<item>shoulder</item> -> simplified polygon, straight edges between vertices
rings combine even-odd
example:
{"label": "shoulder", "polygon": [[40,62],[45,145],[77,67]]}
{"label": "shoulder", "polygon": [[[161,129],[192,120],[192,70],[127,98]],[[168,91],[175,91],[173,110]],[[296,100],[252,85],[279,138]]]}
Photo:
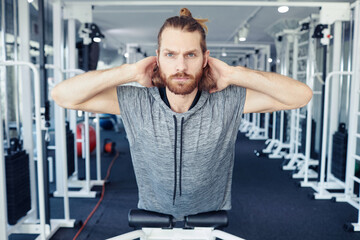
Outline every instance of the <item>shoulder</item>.
{"label": "shoulder", "polygon": [[209,104],[225,111],[230,112],[235,112],[239,110],[240,108],[241,112],[245,104],[246,96],[246,88],[231,85],[221,91],[210,94],[209,99]]}
{"label": "shoulder", "polygon": [[241,95],[246,94],[246,88],[234,85],[231,85],[224,90],[227,91],[228,94]]}
{"label": "shoulder", "polygon": [[120,85],[122,86],[117,86],[117,94],[119,99],[122,98],[134,98],[145,97],[149,95],[149,89],[145,87],[132,85]]}
{"label": "shoulder", "polygon": [[234,85],[231,85],[221,91],[210,94],[211,97],[222,98],[231,98],[235,97],[242,98],[244,97],[245,99],[246,92],[246,88]]}

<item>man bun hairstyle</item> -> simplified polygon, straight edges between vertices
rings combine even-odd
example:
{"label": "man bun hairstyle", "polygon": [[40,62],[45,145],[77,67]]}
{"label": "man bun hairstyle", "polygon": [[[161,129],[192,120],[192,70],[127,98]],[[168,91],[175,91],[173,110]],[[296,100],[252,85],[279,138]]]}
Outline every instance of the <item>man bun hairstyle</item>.
{"label": "man bun hairstyle", "polygon": [[[186,32],[194,32],[198,31],[201,37],[200,44],[201,49],[203,54],[207,51],[206,40],[206,36],[208,29],[205,23],[208,22],[208,19],[193,18],[191,12],[186,8],[181,8],[179,16],[175,16],[167,19],[162,26],[159,31],[158,36],[158,51],[160,52],[161,41],[161,37],[163,32],[166,28],[171,28],[178,29],[182,30]],[[198,85],[199,90],[204,90],[208,91],[212,88],[216,87],[215,81],[211,78],[210,71],[208,65],[204,68],[203,77]],[[155,67],[153,74],[153,78],[152,79],[154,86],[159,87],[165,87],[165,85],[162,81],[160,77],[160,72],[158,67]]]}
{"label": "man bun hairstyle", "polygon": [[187,32],[193,32],[197,31],[200,33],[201,37],[201,44],[200,42],[201,48],[203,53],[205,53],[207,49],[206,44],[206,34],[208,30],[206,25],[204,24],[209,20],[207,19],[201,19],[193,18],[191,12],[186,8],[181,8],[179,16],[176,16],[169,18],[165,21],[158,34],[158,50],[160,50],[161,41],[161,37],[162,33],[165,29],[169,27],[177,29],[180,29]]}
{"label": "man bun hairstyle", "polygon": [[205,31],[206,34],[208,31],[208,29],[205,23],[208,22],[208,19],[205,19],[193,18],[191,12],[186,8],[182,8],[180,11],[180,17],[183,16],[192,18],[196,20]]}

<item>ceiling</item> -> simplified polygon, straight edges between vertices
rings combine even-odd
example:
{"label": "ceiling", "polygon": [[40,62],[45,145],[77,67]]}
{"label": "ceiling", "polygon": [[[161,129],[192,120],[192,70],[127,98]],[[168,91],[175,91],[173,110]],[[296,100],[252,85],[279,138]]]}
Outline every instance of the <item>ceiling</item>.
{"label": "ceiling", "polygon": [[[294,23],[311,15],[319,12],[319,7],[290,7],[289,12],[281,14],[277,11],[277,7],[269,7],[259,3],[254,6],[220,6],[232,1],[220,2],[222,1],[197,1],[198,5],[192,1],[183,1],[179,2],[175,1],[133,1],[132,5],[129,1],[114,1],[113,5],[111,1],[91,1],[77,0],[76,2],[88,3],[93,5],[93,22],[96,23],[105,37],[102,43],[102,48],[118,52],[124,52],[127,43],[139,44],[142,52],[148,55],[155,55],[155,51],[158,31],[166,19],[173,16],[178,15],[181,8],[186,6],[192,13],[193,17],[210,19],[207,24],[209,31],[207,37],[207,42],[211,55],[229,62],[239,58],[238,57],[247,53],[243,47],[247,45],[256,45],[260,44],[273,45],[275,39],[271,35],[275,29],[290,27],[294,27]],[[249,31],[247,41],[234,44],[234,36],[246,22],[249,26]],[[337,1],[316,1],[319,2],[355,2],[353,1],[335,0]],[[224,48],[227,53],[226,57],[220,56]],[[73,3],[76,1],[64,0],[65,4],[70,2]],[[290,2],[312,2],[310,1],[287,1]],[[277,2],[275,1],[261,1],[264,2]],[[133,5],[138,2],[140,5]],[[213,6],[207,5],[207,3],[212,4]],[[214,6],[214,2],[219,5]]]}

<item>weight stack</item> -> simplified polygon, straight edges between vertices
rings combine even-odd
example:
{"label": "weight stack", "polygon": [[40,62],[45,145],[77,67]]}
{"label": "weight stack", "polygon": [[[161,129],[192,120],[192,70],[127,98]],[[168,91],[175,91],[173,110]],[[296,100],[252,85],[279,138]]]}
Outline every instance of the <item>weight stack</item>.
{"label": "weight stack", "polygon": [[68,176],[70,176],[74,173],[75,169],[75,165],[74,154],[75,154],[74,149],[74,133],[70,130],[68,122],[66,124],[66,129],[67,147],[67,160],[68,172]]}
{"label": "weight stack", "polygon": [[272,137],[273,125],[273,113],[270,113],[269,122],[269,128],[268,132],[269,130],[268,134],[271,138]]}
{"label": "weight stack", "polygon": [[340,123],[338,129],[338,131],[333,134],[332,158],[332,160],[331,171],[334,176],[340,180],[345,181],[346,166],[347,146],[347,139],[348,137],[345,125],[344,123]]}
{"label": "weight stack", "polygon": [[260,125],[259,123],[260,127],[260,128],[264,128],[265,124],[265,114],[260,114]]}
{"label": "weight stack", "polygon": [[288,142],[290,140],[286,137],[290,136],[288,126],[289,121],[288,118],[288,114],[285,110],[284,112],[284,116],[283,129],[284,129],[283,134],[283,138],[284,142]]}
{"label": "weight stack", "polygon": [[300,121],[300,125],[301,131],[300,135],[301,141],[300,139],[301,145],[299,151],[301,153],[305,155],[306,143],[306,119],[301,119]]}
{"label": "weight stack", "polygon": [[7,199],[8,223],[12,225],[16,224],[19,219],[27,214],[27,213],[31,208],[30,182],[29,171],[29,156],[23,149],[22,151],[14,152],[5,156],[6,177]]}

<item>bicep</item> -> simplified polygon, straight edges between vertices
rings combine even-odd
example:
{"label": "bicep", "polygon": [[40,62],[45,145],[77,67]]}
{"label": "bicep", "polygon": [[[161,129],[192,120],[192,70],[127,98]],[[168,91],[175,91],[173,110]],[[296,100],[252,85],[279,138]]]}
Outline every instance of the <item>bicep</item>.
{"label": "bicep", "polygon": [[281,110],[290,109],[287,105],[281,103],[270,96],[260,92],[252,90],[247,88],[246,91],[246,95],[244,109],[243,113],[261,113],[272,112]]}
{"label": "bicep", "polygon": [[113,87],[103,91],[96,95],[90,99],[80,104],[70,107],[73,109],[80,110],[88,112],[97,113],[106,113],[119,115],[120,114],[120,110],[118,102],[117,92],[117,88]]}

